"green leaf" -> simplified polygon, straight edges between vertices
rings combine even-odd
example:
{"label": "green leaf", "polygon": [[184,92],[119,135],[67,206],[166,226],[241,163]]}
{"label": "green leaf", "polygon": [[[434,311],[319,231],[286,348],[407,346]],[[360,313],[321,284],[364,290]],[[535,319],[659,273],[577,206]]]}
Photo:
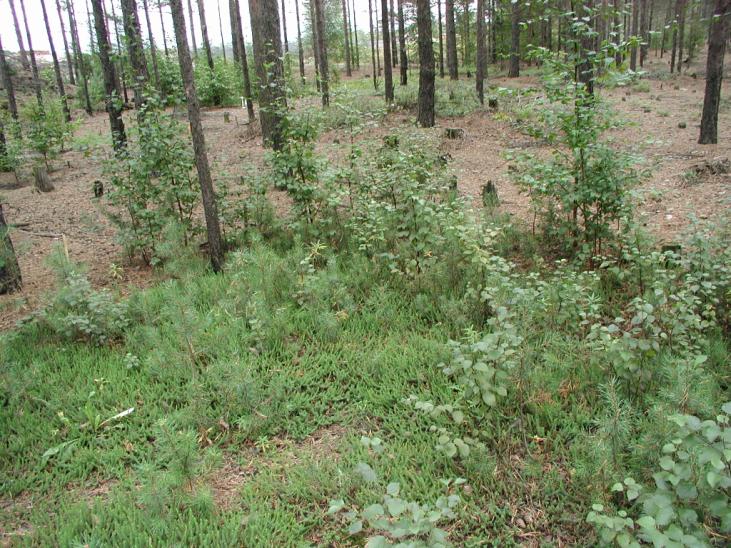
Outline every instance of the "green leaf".
{"label": "green leaf", "polygon": [[345,503],[343,499],[334,499],[330,501],[330,505],[327,513],[330,515],[339,512],[345,505]]}
{"label": "green leaf", "polygon": [[348,532],[350,535],[354,535],[362,531],[363,527],[363,523],[361,519],[356,521],[352,522],[348,528]]}
{"label": "green leaf", "polygon": [[370,522],[371,522],[383,516],[385,512],[384,507],[380,504],[372,504],[364,509],[362,513],[362,517]]}

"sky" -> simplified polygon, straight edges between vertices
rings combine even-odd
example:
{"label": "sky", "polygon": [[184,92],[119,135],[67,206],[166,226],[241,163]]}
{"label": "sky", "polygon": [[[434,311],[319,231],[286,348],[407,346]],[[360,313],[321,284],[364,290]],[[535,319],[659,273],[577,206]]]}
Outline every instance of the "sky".
{"label": "sky", "polygon": [[[221,36],[218,15],[218,5],[220,1],[220,6],[224,40],[230,47],[231,33],[228,12],[228,0],[203,0],[209,37],[212,47],[220,46]],[[29,22],[34,51],[49,50],[49,45],[43,18],[40,0],[24,0]],[[0,35],[5,51],[18,51],[18,44],[12,18],[9,0],[0,0]],[[88,50],[90,36],[87,21],[86,0],[68,0],[73,2],[82,49]],[[63,44],[60,25],[55,0],[45,0],[55,47],[59,56],[63,56]],[[296,45],[297,30],[296,21],[295,0],[284,0],[288,41],[292,46]],[[153,34],[157,46],[162,48],[162,30],[157,9],[157,0],[148,0]],[[368,22],[368,0],[354,0],[356,8],[356,20],[359,30],[366,30]],[[251,42],[251,34],[247,0],[240,0],[241,12],[246,42]],[[166,33],[169,47],[174,45],[173,27],[169,7],[165,6],[163,12]],[[196,0],[191,0],[193,5],[197,46],[201,47],[201,32]],[[20,4],[20,0],[13,0],[21,28],[23,41],[27,50],[27,43]],[[142,8],[142,0],[137,0],[138,9],[143,37],[147,40],[147,29]],[[187,0],[183,0],[187,28],[190,33],[190,24],[188,19]],[[305,14],[302,0],[299,0],[303,33]],[[122,16],[118,0],[113,0],[117,17]],[[69,31],[66,11],[62,9],[67,35]],[[109,7],[111,0],[104,0],[107,6],[107,12],[112,13]],[[66,1],[62,0],[62,7]]]}

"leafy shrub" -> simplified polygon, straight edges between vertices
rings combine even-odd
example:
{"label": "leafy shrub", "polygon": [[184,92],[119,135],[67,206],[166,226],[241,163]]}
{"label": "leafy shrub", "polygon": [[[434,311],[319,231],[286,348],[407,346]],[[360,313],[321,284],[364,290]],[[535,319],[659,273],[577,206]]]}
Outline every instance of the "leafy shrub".
{"label": "leafy shrub", "polygon": [[73,130],[73,126],[66,122],[60,100],[47,99],[41,109],[35,100],[28,102],[21,111],[22,115],[25,120],[27,146],[34,152],[42,156],[45,163],[48,164],[48,160],[56,157],[63,149]]}

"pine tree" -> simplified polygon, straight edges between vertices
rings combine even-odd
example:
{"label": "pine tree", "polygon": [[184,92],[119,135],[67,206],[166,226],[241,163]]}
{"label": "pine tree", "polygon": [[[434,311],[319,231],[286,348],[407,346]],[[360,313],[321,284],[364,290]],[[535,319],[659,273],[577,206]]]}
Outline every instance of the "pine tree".
{"label": "pine tree", "polygon": [[317,31],[317,43],[319,63],[320,81],[320,85],[323,107],[328,107],[330,102],[329,91],[329,69],[328,62],[327,41],[325,29],[325,18],[323,0],[311,0],[314,2],[315,20]]}
{"label": "pine tree", "polygon": [[477,0],[477,19],[476,23],[477,27],[476,32],[477,36],[476,77],[476,89],[480,103],[484,105],[484,79],[486,78],[487,58],[486,43],[485,4],[485,0]]}
{"label": "pine tree", "polygon": [[457,54],[456,35],[454,11],[454,0],[446,0],[445,5],[446,33],[447,59],[447,63],[450,79],[454,80],[458,80],[458,67]]}
{"label": "pine tree", "polygon": [[520,8],[520,0],[513,0],[511,12],[511,31],[510,54],[510,60],[508,77],[518,77],[520,72]]}
{"label": "pine tree", "polygon": [[403,87],[407,85],[408,73],[408,61],[405,36],[405,25],[403,7],[403,0],[398,0],[398,24],[399,34],[398,38],[399,42],[400,70],[400,83]]}
{"label": "pine tree", "polygon": [[342,9],[343,25],[344,47],[344,53],[346,68],[346,74],[348,77],[352,76],[351,63],[351,59],[349,39],[349,29],[347,15],[346,0],[341,0]]}
{"label": "pine tree", "polygon": [[9,0],[9,4],[11,9],[12,17],[19,49],[20,57],[22,66],[25,70],[29,70],[31,68],[28,59],[24,45],[21,29],[18,20],[14,0]]}
{"label": "pine tree", "polygon": [[59,62],[52,36],[46,7],[45,0],[40,0],[44,22],[51,52],[57,89],[61,102],[64,114],[64,118],[68,123],[71,119],[71,116],[68,104]]}
{"label": "pine tree", "polygon": [[430,0],[416,0],[418,39],[419,61],[420,68],[419,79],[418,108],[418,122],[421,127],[433,127],[435,122],[434,106],[435,102],[435,67],[432,40],[432,22]]}
{"label": "pine tree", "polygon": [[714,10],[709,31],[705,92],[700,131],[699,144],[716,144],[718,139],[718,117],[723,75],[723,70],[726,42],[729,30],[731,15],[731,0],[715,0]]}

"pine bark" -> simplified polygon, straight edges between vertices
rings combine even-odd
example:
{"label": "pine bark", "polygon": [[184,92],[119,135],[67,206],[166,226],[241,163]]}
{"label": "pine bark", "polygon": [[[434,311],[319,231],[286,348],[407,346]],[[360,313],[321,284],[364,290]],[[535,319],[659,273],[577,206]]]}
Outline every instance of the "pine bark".
{"label": "pine bark", "polygon": [[74,70],[74,65],[72,56],[70,54],[64,21],[61,9],[60,0],[56,0],[55,4],[56,4],[57,15],[60,23],[66,61],[69,78],[69,83],[72,85],[76,85],[76,80]]}
{"label": "pine bark", "polygon": [[53,40],[46,7],[45,0],[40,0],[44,22],[51,53],[57,89],[61,102],[65,120],[70,123],[71,117],[62,76],[60,65]]}
{"label": "pine bark", "polygon": [[511,14],[511,32],[510,55],[510,60],[508,76],[512,78],[519,77],[520,73],[520,0],[516,0],[512,3]]}
{"label": "pine bark", "polygon": [[399,34],[398,38],[399,42],[400,72],[400,83],[403,87],[407,85],[408,73],[408,61],[405,36],[405,25],[403,9],[403,0],[398,0],[398,26]]}
{"label": "pine bark", "polygon": [[372,68],[372,78],[375,91],[378,89],[377,73],[376,52],[375,36],[374,35],[372,7],[372,0],[368,0],[369,4],[369,22],[370,38],[371,46]]}
{"label": "pine bark", "polygon": [[222,20],[220,5],[220,0],[216,0],[217,2],[217,9],[219,26],[221,45],[222,54],[224,63],[227,63],[227,56],[224,38]]}
{"label": "pine bark", "polygon": [[432,22],[430,0],[416,0],[419,59],[420,68],[419,75],[418,114],[418,122],[421,127],[433,127],[435,122],[434,106],[435,102],[435,66],[432,39]]}
{"label": "pine bark", "polygon": [[325,29],[325,21],[323,0],[313,0],[315,13],[315,21],[317,29],[317,45],[319,61],[320,83],[320,88],[323,107],[328,107],[330,102],[329,91],[329,71],[327,49],[327,43]]}
{"label": "pine bark", "polygon": [[305,86],[305,73],[304,56],[304,52],[302,43],[301,30],[301,23],[299,7],[299,0],[295,0],[296,15],[297,23],[297,39],[298,51],[299,71],[302,85]]}
{"label": "pine bark", "polygon": [[158,11],[163,39],[164,53],[166,58],[169,54],[169,51],[167,41],[167,37],[162,9],[162,0],[157,0]]}
{"label": "pine bark", "polygon": [[446,37],[447,63],[450,79],[454,80],[458,80],[458,64],[457,55],[456,34],[454,12],[454,0],[445,0]]}
{"label": "pine bark", "polygon": [[8,109],[10,114],[15,121],[18,121],[18,111],[14,87],[9,66],[6,59],[1,38],[0,41],[0,75],[2,78],[3,86],[6,92],[8,103]]}
{"label": "pine bark", "polygon": [[347,15],[346,0],[341,0],[342,9],[343,25],[344,49],[345,50],[344,57],[345,55],[346,74],[348,77],[352,77],[351,62],[351,56],[349,40],[349,32]]}
{"label": "pine bark", "polygon": [[30,66],[27,53],[25,48],[21,29],[18,20],[14,0],[9,0],[16,36],[19,48],[20,57],[22,66],[25,70],[29,70]]}
{"label": "pine bark", "polygon": [[385,94],[385,99],[387,103],[392,103],[394,99],[394,93],[391,52],[392,53],[390,34],[389,19],[388,0],[381,0],[382,29],[383,33],[384,53],[384,72]]}
{"label": "pine bark", "polygon": [[195,35],[195,26],[194,22],[193,9],[191,0],[187,0],[187,4],[189,16],[190,24],[190,32],[194,58],[197,60],[198,55],[198,51],[197,46]]}
{"label": "pine bark", "polygon": [[700,131],[699,144],[716,144],[718,140],[718,116],[722,85],[724,58],[731,17],[731,0],[715,0],[714,10],[709,31],[707,64],[706,69],[706,85]]}
{"label": "pine bark", "polygon": [[238,0],[229,0],[232,17],[231,25],[235,35],[234,39],[237,46],[242,73],[244,99],[246,106],[249,123],[254,120],[255,116],[252,97],[250,71],[249,68],[245,42],[243,36],[243,28],[240,10],[240,5]]}
{"label": "pine bark", "polygon": [[8,294],[21,289],[22,285],[22,278],[16,254],[9,234],[9,229],[5,219],[2,207],[2,203],[0,203],[0,294]]}
{"label": "pine bark", "polygon": [[24,3],[24,0],[20,0],[21,9],[26,33],[27,44],[29,53],[32,73],[32,78],[34,89],[39,107],[42,112],[44,108],[43,101],[43,97],[42,88],[39,75],[38,68],[32,43],[31,33],[28,25],[28,21]]}
{"label": "pine bark", "polygon": [[255,63],[260,87],[259,91],[260,117],[263,138],[265,145],[270,146],[276,150],[280,150],[283,145],[283,123],[287,105],[286,100],[279,18],[276,0],[249,0],[249,6],[252,29]]}
{"label": "pine bark", "polygon": [[[205,13],[204,0],[197,0],[197,1],[202,37],[203,46],[208,66],[211,71],[214,71],[215,67],[209,38]],[[217,105],[220,101],[216,101]]]}
{"label": "pine bark", "polygon": [[360,61],[359,56],[360,52],[358,38],[357,21],[356,17],[355,4],[355,0],[353,0],[351,12],[352,16],[352,25],[354,36],[354,40],[355,48],[354,46],[355,64],[356,68],[360,70]]}
{"label": "pine bark", "polygon": [[162,94],[162,89],[160,80],[157,55],[157,51],[152,30],[149,12],[148,0],[143,0],[143,8],[147,27],[149,44],[153,69],[153,73],[155,80],[155,85],[158,91]]}
{"label": "pine bark", "polygon": [[111,48],[106,27],[104,23],[104,15],[102,7],[102,0],[91,0],[96,36],[97,47],[101,65],[104,83],[106,109],[109,116],[113,146],[116,152],[120,153],[126,146],[126,137],[120,101],[117,91],[116,84],[117,79],[115,69],[110,57]]}
{"label": "pine bark", "polygon": [[136,0],[121,0],[121,5],[126,45],[130,64],[134,75],[133,88],[135,109],[140,110],[145,102],[145,87],[149,78],[142,40],[139,20],[137,10]]}
{"label": "pine bark", "polygon": [[487,75],[487,48],[486,41],[485,4],[485,0],[477,0],[477,14],[476,29],[477,39],[476,62],[476,90],[480,103],[484,105],[484,81]]}
{"label": "pine bark", "polygon": [[67,5],[68,11],[70,31],[72,38],[72,45],[74,52],[74,56],[82,86],[82,90],[84,102],[84,109],[90,117],[93,113],[88,86],[88,74],[80,47],[78,31],[73,3],[69,1]]}
{"label": "pine bark", "polygon": [[440,78],[444,79],[445,75],[444,48],[443,39],[443,26],[442,19],[441,0],[437,0],[438,18],[438,31],[439,37],[438,41],[439,45],[439,66]]}
{"label": "pine bark", "polygon": [[[637,37],[639,33],[639,0],[632,0],[631,25],[631,32],[632,36]],[[630,70],[635,71],[637,70],[637,66],[638,50],[637,46],[632,46],[630,54]]]}
{"label": "pine bark", "polygon": [[289,53],[289,49],[287,33],[286,18],[285,4],[285,0],[281,0],[281,11],[282,29],[284,48],[284,52],[285,54]]}
{"label": "pine bark", "polygon": [[389,0],[388,10],[390,23],[391,50],[392,68],[396,68],[399,55],[398,50],[396,29],[395,20],[394,0]]}
{"label": "pine bark", "polygon": [[648,54],[649,44],[649,31],[648,8],[649,0],[640,0],[640,20],[639,24],[640,28],[640,35],[641,39],[639,61],[640,67],[643,67]]}

